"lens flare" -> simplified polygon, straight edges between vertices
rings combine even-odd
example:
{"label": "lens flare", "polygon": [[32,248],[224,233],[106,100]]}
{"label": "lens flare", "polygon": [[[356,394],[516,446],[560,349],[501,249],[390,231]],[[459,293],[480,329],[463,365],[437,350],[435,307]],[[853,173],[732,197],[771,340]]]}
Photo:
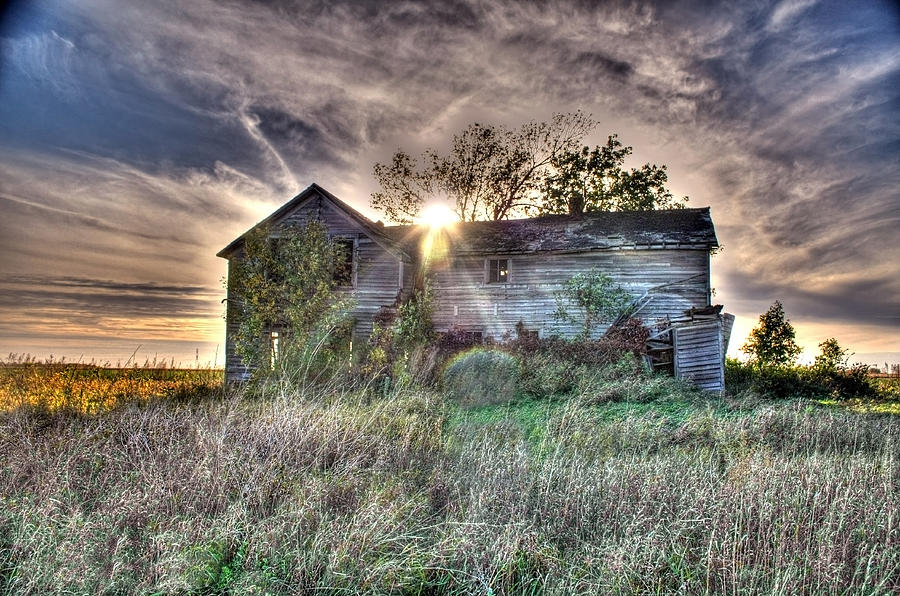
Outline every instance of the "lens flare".
{"label": "lens flare", "polygon": [[440,228],[446,226],[455,222],[459,219],[455,213],[448,207],[442,204],[434,204],[425,208],[418,219],[419,223],[427,225],[432,228]]}

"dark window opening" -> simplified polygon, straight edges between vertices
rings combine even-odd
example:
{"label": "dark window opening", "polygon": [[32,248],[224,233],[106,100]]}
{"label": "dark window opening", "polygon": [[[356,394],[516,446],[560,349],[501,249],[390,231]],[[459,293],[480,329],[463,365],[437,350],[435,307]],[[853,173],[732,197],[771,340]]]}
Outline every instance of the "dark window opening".
{"label": "dark window opening", "polygon": [[333,244],[335,256],[334,273],[334,280],[337,286],[349,287],[353,286],[354,241],[351,239],[336,239]]}
{"label": "dark window opening", "polygon": [[508,259],[489,259],[488,264],[489,273],[488,276],[488,283],[506,283],[508,280]]}

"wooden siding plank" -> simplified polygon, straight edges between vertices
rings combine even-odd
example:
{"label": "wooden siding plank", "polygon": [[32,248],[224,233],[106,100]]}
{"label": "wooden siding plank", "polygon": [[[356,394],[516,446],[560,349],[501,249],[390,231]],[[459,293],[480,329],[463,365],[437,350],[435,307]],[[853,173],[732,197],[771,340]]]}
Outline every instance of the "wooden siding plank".
{"label": "wooden siding plank", "polygon": [[688,379],[703,390],[720,391],[724,388],[724,355],[722,349],[722,331],[720,321],[689,326],[679,327],[674,328],[675,356],[675,371],[676,377]]}
{"label": "wooden siding plank", "polygon": [[[556,322],[551,315],[558,309],[555,296],[569,278],[594,267],[610,276],[636,296],[659,286],[667,286],[653,291],[651,300],[639,314],[646,323],[679,316],[688,308],[707,306],[707,253],[702,250],[648,250],[644,251],[602,251],[578,254],[535,254],[510,257],[510,283],[486,284],[484,276],[484,258],[456,258],[429,273],[435,293],[435,307],[434,322],[437,329],[443,330],[455,325],[481,329],[488,335],[499,337],[512,330],[520,320],[530,329],[539,330],[543,336],[557,334],[564,337],[572,337],[580,332],[580,325]],[[606,329],[601,325],[597,330],[598,336]]]}

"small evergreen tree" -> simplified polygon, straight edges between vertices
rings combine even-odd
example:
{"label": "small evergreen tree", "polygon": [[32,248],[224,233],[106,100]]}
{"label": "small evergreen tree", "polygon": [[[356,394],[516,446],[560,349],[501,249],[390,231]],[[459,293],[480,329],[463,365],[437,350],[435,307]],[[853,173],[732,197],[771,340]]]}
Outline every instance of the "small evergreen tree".
{"label": "small evergreen tree", "polygon": [[795,340],[795,330],[785,316],[781,302],[776,300],[768,310],[760,316],[758,325],[752,330],[746,343],[742,346],[741,350],[750,356],[750,363],[758,368],[773,367],[783,367],[792,365],[802,350]]}

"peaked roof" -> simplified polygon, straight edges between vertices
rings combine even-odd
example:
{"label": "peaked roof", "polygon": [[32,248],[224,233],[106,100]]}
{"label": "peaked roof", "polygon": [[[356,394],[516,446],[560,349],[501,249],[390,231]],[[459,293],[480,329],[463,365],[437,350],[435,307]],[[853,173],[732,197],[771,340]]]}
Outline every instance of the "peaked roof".
{"label": "peaked roof", "polygon": [[385,235],[383,226],[372,221],[364,215],[317,184],[313,183],[267,217],[256,224],[242,234],[217,253],[218,257],[227,258],[242,246],[247,235],[252,231],[258,228],[276,223],[288,215],[301,204],[317,195],[325,199],[342,211],[362,227],[373,239],[394,249],[403,249],[390,237]]}
{"label": "peaked roof", "polygon": [[[685,247],[710,248],[718,245],[709,207],[651,211],[598,212],[577,215],[551,215],[533,218],[495,221],[459,222],[445,228],[450,252],[455,255],[516,254],[535,252],[577,252],[618,248],[653,247]],[[314,183],[219,252],[217,256],[226,258],[241,246],[246,235],[253,229],[276,222],[312,196],[319,195],[331,202],[359,224],[372,239],[388,248],[414,256],[418,254],[423,238],[429,229],[426,225],[384,226],[371,220],[321,187]]]}

